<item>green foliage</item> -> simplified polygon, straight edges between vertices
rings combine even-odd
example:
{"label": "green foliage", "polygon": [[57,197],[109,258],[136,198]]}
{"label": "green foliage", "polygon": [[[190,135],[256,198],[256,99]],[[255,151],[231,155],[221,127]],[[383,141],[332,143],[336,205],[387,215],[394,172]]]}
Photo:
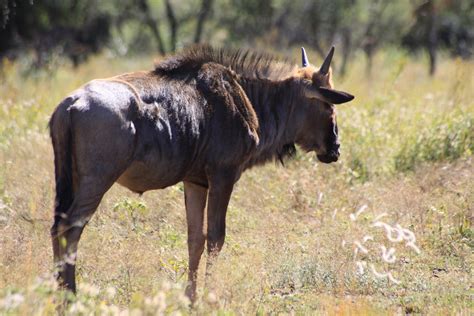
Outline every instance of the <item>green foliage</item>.
{"label": "green foliage", "polygon": [[308,258],[300,261],[288,260],[272,274],[275,278],[274,282],[272,285],[272,290],[277,293],[285,293],[289,294],[295,291],[306,288],[322,292],[335,292],[342,287],[353,288],[357,288],[360,295],[369,295],[381,291],[385,288],[389,288],[390,286],[386,279],[380,279],[368,274],[360,274],[353,270],[345,268],[345,272],[341,273],[341,265],[333,265],[324,266],[320,264],[318,258]]}
{"label": "green foliage", "polygon": [[405,171],[412,170],[418,165],[423,162],[452,161],[461,157],[473,155],[474,151],[474,117],[465,113],[457,113],[457,115],[445,117],[426,127],[406,140],[399,152],[394,158],[395,169],[398,171]]}
{"label": "green foliage", "polygon": [[124,211],[134,217],[134,214],[141,215],[146,215],[147,209],[146,205],[144,202],[128,199],[130,198],[124,198],[122,201],[118,202],[114,205],[114,211]]}
{"label": "green foliage", "polygon": [[[159,51],[162,55],[201,40],[216,45],[252,46],[256,43],[262,43],[283,49],[290,46],[303,44],[312,48],[322,55],[330,45],[336,44],[343,50],[342,73],[345,73],[347,62],[355,57],[355,51],[365,52],[370,63],[375,50],[403,44],[410,49],[426,48],[426,38],[427,20],[417,13],[421,3],[417,1],[327,0],[310,1],[300,0],[273,0],[269,1],[239,0],[184,1],[180,0],[125,0],[109,1],[87,0],[55,0],[33,1],[8,0],[0,9],[0,56],[15,58],[32,52],[33,65],[37,68],[46,66],[58,56],[66,56],[77,66],[91,55],[107,48],[109,53],[120,55]],[[441,47],[448,49],[454,56],[471,57],[473,53],[474,37],[471,31],[474,14],[474,6],[468,1],[430,1],[434,3],[437,12],[436,35]],[[196,40],[198,25],[205,26]]]}
{"label": "green foliage", "polygon": [[50,62],[53,55],[57,54],[68,57],[76,65],[85,60],[91,54],[99,52],[107,43],[110,37],[111,17],[110,13],[102,9],[101,1],[91,0],[74,1],[70,0],[62,1],[51,0],[37,1],[19,1],[11,0],[1,7],[6,19],[4,26],[0,27],[0,56],[18,57],[21,52],[34,51],[34,66],[41,67]]}
{"label": "green foliage", "polygon": [[[417,50],[425,47],[431,32],[435,33],[436,39],[436,45],[448,49],[451,54],[455,56],[460,56],[464,58],[469,58],[473,56],[474,40],[474,34],[472,30],[474,27],[474,4],[472,1],[458,0],[445,1],[437,0],[429,0],[431,1],[421,2],[416,12],[417,18],[413,22],[410,28],[401,39],[402,45],[412,50]],[[425,4],[433,4],[433,11],[435,14],[435,19],[434,28],[430,31],[428,18],[430,14],[430,7]]]}
{"label": "green foliage", "polygon": [[124,221],[131,219],[133,227],[132,229],[136,231],[145,230],[145,229],[141,224],[146,216],[149,212],[149,211],[145,203],[141,201],[133,200],[129,198],[125,198],[115,204],[113,208],[114,211],[119,213],[119,218]]}

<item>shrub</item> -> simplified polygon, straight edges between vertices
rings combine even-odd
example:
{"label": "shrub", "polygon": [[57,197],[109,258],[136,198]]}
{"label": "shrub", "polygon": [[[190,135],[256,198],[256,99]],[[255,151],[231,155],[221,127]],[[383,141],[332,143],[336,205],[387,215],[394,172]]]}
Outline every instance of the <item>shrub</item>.
{"label": "shrub", "polygon": [[405,142],[398,153],[394,158],[395,170],[400,171],[406,171],[413,170],[416,165],[422,162],[452,161],[461,157],[471,155],[474,151],[474,117],[461,113],[452,118],[443,118],[438,121],[432,126],[427,127],[421,131],[418,135],[414,135]]}

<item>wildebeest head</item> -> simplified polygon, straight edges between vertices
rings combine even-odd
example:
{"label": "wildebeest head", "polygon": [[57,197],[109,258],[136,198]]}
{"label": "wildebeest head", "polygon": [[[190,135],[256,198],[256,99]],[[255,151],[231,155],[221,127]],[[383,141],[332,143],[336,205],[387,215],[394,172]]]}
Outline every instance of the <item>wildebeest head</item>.
{"label": "wildebeest head", "polygon": [[338,140],[338,130],[336,118],[335,104],[339,104],[351,101],[354,97],[351,94],[333,89],[332,78],[332,71],[330,66],[334,51],[334,47],[332,47],[325,59],[321,67],[318,69],[312,66],[309,62],[304,48],[302,48],[302,67],[297,70],[296,79],[303,85],[302,94],[303,103],[297,106],[305,108],[302,124],[297,142],[305,151],[315,151],[319,160],[325,163],[330,163],[338,160],[340,144]]}

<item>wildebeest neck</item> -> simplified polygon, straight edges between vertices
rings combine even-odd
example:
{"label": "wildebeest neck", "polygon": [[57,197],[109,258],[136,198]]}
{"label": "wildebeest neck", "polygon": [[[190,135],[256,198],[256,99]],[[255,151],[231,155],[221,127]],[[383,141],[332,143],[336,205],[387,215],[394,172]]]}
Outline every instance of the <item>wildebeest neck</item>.
{"label": "wildebeest neck", "polygon": [[294,114],[294,107],[297,100],[301,93],[301,88],[291,79],[280,81],[274,81],[266,79],[255,79],[241,78],[240,83],[252,104],[257,115],[259,123],[259,135],[260,141],[253,156],[249,162],[249,168],[253,165],[276,159],[282,160],[286,156],[291,156],[295,151],[294,144],[298,127],[298,123]]}

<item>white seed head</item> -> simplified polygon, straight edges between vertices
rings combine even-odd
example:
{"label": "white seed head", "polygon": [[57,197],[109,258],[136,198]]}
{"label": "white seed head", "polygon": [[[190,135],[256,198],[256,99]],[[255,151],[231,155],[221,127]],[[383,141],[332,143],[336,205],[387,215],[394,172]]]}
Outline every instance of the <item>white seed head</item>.
{"label": "white seed head", "polygon": [[393,277],[393,275],[389,272],[387,275],[388,279],[395,284],[400,284],[401,282]]}
{"label": "white seed head", "polygon": [[0,300],[0,306],[1,308],[6,310],[10,309],[14,309],[21,305],[25,300],[25,299],[23,295],[18,293],[7,295],[4,299]]}
{"label": "white seed head", "polygon": [[364,274],[365,272],[365,268],[367,265],[368,264],[364,261],[358,261],[357,260],[356,265],[358,269],[358,273],[360,274]]}
{"label": "white seed head", "polygon": [[332,219],[334,220],[337,214],[338,210],[337,208],[335,209],[334,210],[334,211],[332,215]]}
{"label": "white seed head", "polygon": [[378,221],[382,218],[388,215],[386,214],[388,213],[383,213],[378,215],[377,215],[373,221],[376,222]]}
{"label": "white seed head", "polygon": [[107,297],[110,299],[113,299],[115,296],[117,291],[116,290],[114,287],[108,287],[106,290]]}
{"label": "white seed head", "polygon": [[354,243],[360,251],[364,253],[365,254],[369,253],[368,252],[367,248],[366,248],[358,241],[354,241]]}
{"label": "white seed head", "polygon": [[414,242],[408,242],[406,245],[406,246],[411,248],[418,254],[422,253],[421,252],[421,251],[418,246],[416,246]]}
{"label": "white seed head", "polygon": [[322,201],[323,196],[323,192],[320,192],[318,196],[318,199],[317,204],[320,205]]}
{"label": "white seed head", "polygon": [[360,207],[355,213],[351,213],[349,216],[352,221],[355,221],[360,214],[365,211],[368,207],[367,205],[364,205]]}
{"label": "white seed head", "polygon": [[394,255],[395,251],[396,250],[392,247],[388,251],[386,247],[382,245],[380,248],[381,248],[382,252],[382,258],[385,262],[390,263],[394,263],[396,260],[396,256]]}
{"label": "white seed head", "polygon": [[378,278],[386,278],[387,276],[387,274],[382,272],[383,273],[378,272],[373,264],[370,264],[370,268],[373,274]]}
{"label": "white seed head", "polygon": [[373,236],[369,235],[365,235],[363,238],[363,243],[364,243],[368,241],[372,241],[374,239]]}

